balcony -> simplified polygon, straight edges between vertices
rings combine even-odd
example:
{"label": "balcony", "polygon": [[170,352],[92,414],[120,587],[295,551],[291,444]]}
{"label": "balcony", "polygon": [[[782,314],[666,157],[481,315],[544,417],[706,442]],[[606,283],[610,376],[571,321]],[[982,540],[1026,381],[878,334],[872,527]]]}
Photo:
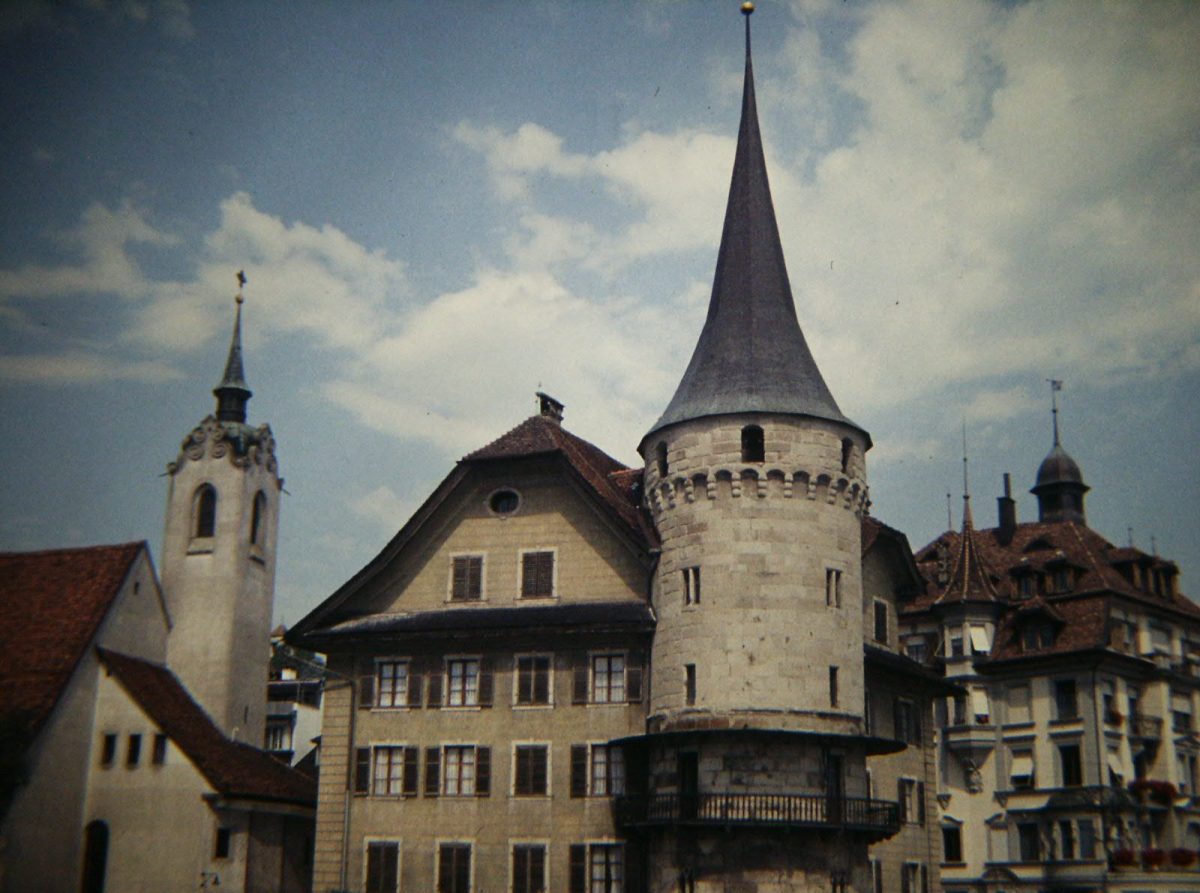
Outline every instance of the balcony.
{"label": "balcony", "polygon": [[1159,741],[1162,736],[1163,720],[1158,717],[1134,715],[1129,718],[1129,727],[1131,736],[1151,741]]}
{"label": "balcony", "polygon": [[618,797],[615,804],[617,824],[623,827],[683,826],[692,827],[772,827],[792,829],[808,828],[858,832],[875,842],[891,836],[901,829],[898,803],[855,797],[836,798],[820,794],[760,794],[700,793],[691,795],[665,794]]}

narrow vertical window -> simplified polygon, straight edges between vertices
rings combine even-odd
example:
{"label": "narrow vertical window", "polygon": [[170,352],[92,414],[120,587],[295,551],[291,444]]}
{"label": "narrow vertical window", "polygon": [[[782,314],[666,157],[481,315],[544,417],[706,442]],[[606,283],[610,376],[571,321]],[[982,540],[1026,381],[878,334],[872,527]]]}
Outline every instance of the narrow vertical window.
{"label": "narrow vertical window", "polygon": [[841,444],[841,469],[842,473],[848,473],[850,462],[853,452],[853,442],[848,438],[844,438]]}
{"label": "narrow vertical window", "polygon": [[666,443],[661,441],[655,446],[656,464],[658,473],[661,478],[665,478],[668,474],[669,468]]}
{"label": "narrow vertical window", "polygon": [[696,666],[693,664],[685,664],[685,694],[687,706],[694,706],[696,702]]}
{"label": "narrow vertical window", "polygon": [[196,492],[194,499],[194,521],[193,536],[199,538],[209,538],[214,536],[216,515],[217,495],[215,488],[209,484],[203,484]]}
{"label": "narrow vertical window", "polygon": [[218,827],[216,830],[214,846],[214,858],[219,859],[225,859],[229,858],[231,850],[232,829],[225,827]]}
{"label": "narrow vertical window", "polygon": [[874,603],[874,637],[875,641],[881,644],[887,644],[889,640],[888,631],[888,616],[887,603],[882,601],[876,600]]}
{"label": "narrow vertical window", "polygon": [[250,531],[250,544],[255,545],[262,545],[264,541],[263,530],[266,508],[266,495],[260,490],[254,498]]}
{"label": "narrow vertical window", "polygon": [[830,707],[838,707],[838,667],[834,666],[829,666],[829,685]]}
{"label": "narrow vertical window", "polygon": [[838,569],[828,568],[826,571],[826,605],[832,607],[841,607],[842,601],[841,588],[840,584],[842,571]]}
{"label": "narrow vertical window", "polygon": [[127,767],[136,767],[140,759],[141,744],[142,736],[139,734],[131,734],[128,738],[126,760]]}
{"label": "narrow vertical window", "polygon": [[741,430],[741,453],[743,462],[765,462],[765,450],[763,429],[756,425],[748,425]]}
{"label": "narrow vertical window", "polygon": [[115,762],[118,740],[118,736],[114,733],[108,733],[103,736],[101,758],[101,765],[106,767],[111,765]]}
{"label": "narrow vertical window", "polygon": [[701,575],[699,566],[694,566],[681,569],[685,605],[695,605],[700,603],[701,597]]}
{"label": "narrow vertical window", "polygon": [[152,762],[155,765],[164,765],[166,761],[168,736],[162,733],[156,733],[153,739]]}
{"label": "narrow vertical window", "polygon": [[522,581],[521,596],[525,598],[548,597],[554,596],[554,564],[555,554],[551,551],[534,551],[522,553]]}

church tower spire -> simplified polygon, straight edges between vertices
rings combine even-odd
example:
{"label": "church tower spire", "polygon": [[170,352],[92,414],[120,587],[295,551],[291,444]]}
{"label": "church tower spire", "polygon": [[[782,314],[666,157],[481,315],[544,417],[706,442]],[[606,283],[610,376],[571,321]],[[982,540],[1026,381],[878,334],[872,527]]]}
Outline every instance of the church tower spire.
{"label": "church tower spire", "polygon": [[254,427],[246,423],[246,409],[251,393],[245,382],[241,338],[244,274],[239,272],[233,333],[222,379],[213,392],[217,399],[216,413],[207,417],[184,439],[178,457],[168,465],[169,485],[163,548],[162,582],[173,623],[168,643],[168,664],[226,735],[257,746],[264,745],[265,697],[281,486],[271,429],[265,424]]}
{"label": "church tower spire", "polygon": [[242,308],[244,301],[243,289],[246,282],[244,271],[237,274],[239,289],[235,299],[236,307],[234,327],[227,359],[222,379],[213,392],[217,399],[217,420],[245,423],[247,404],[252,394],[245,380],[241,339]]}

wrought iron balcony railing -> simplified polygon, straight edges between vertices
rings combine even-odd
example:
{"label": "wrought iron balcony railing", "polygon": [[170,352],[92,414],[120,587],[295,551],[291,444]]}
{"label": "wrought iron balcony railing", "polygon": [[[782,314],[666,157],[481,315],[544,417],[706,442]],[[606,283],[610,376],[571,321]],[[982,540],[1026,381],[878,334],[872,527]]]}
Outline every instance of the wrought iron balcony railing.
{"label": "wrought iron balcony railing", "polygon": [[624,827],[640,827],[678,825],[701,826],[773,826],[795,828],[836,829],[860,832],[878,839],[894,835],[901,828],[898,803],[855,797],[834,797],[818,794],[784,794],[698,793],[690,795],[683,794],[634,795],[618,797],[615,805],[617,823]]}

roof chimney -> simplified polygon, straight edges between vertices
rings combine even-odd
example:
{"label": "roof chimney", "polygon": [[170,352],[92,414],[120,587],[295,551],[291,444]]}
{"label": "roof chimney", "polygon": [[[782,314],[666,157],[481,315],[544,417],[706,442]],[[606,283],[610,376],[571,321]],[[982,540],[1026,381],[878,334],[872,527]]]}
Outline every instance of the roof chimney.
{"label": "roof chimney", "polygon": [[998,533],[1000,541],[1005,544],[1011,541],[1017,525],[1016,503],[1011,494],[1011,480],[1010,473],[1005,472],[1003,476],[1004,495],[997,499],[998,507]]}
{"label": "roof chimney", "polygon": [[561,423],[563,416],[564,404],[544,392],[538,391],[536,395],[539,405],[539,414],[543,417],[548,419],[556,423]]}

